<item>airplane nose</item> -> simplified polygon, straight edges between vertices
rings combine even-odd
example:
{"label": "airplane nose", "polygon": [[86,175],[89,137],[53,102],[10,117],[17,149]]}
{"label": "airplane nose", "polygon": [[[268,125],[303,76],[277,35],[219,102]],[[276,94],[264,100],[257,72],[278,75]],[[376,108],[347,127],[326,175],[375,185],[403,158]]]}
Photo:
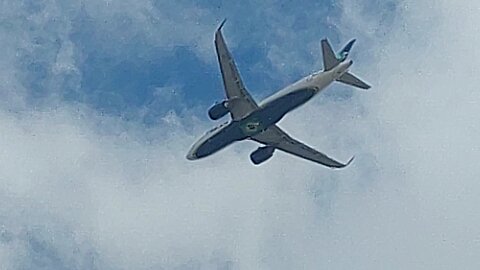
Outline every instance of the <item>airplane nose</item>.
{"label": "airplane nose", "polygon": [[196,148],[197,147],[193,146],[192,147],[187,154],[186,157],[189,160],[194,160],[198,159],[196,153]]}
{"label": "airplane nose", "polygon": [[193,160],[197,159],[196,155],[194,153],[190,152],[186,155],[186,158],[189,160]]}

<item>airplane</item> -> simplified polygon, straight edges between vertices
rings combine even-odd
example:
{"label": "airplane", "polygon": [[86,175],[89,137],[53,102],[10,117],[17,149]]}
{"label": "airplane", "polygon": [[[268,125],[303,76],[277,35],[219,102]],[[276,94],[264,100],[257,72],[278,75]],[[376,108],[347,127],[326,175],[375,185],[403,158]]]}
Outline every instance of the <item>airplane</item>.
{"label": "airplane", "polygon": [[369,90],[370,86],[348,71],[354,61],[348,60],[348,55],[356,39],[352,40],[342,49],[336,55],[327,39],[321,40],[324,69],[307,76],[286,87],[258,103],[254,100],[245,87],[232,57],[225,42],[221,31],[226,21],[225,19],[216,30],[214,41],[227,99],[212,106],[208,112],[210,119],[217,120],[230,113],[231,120],[211,129],[193,145],[186,156],[187,160],[195,160],[209,156],[235,142],[250,139],[263,145],[250,154],[250,158],[253,164],[258,165],[270,159],[276,149],[323,165],[332,168],[342,168],[347,166],[353,161],[354,157],[345,163],[341,163],[291,137],[276,124],[289,112],[304,104],[332,83],[336,81],[362,89]]}

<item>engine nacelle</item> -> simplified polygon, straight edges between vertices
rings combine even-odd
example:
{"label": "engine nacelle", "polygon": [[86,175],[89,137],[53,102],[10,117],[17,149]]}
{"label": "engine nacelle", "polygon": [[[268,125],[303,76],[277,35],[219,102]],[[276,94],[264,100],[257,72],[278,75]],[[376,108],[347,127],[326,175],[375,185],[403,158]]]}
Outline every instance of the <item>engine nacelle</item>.
{"label": "engine nacelle", "polygon": [[222,101],[224,102],[218,103],[216,104],[211,107],[208,112],[209,117],[213,120],[217,120],[221,118],[226,115],[229,111],[227,107],[226,106],[226,101]]}
{"label": "engine nacelle", "polygon": [[258,149],[251,153],[250,158],[252,162],[256,165],[258,165],[264,162],[273,156],[273,155],[275,148],[271,146],[266,146],[264,147],[259,147]]}

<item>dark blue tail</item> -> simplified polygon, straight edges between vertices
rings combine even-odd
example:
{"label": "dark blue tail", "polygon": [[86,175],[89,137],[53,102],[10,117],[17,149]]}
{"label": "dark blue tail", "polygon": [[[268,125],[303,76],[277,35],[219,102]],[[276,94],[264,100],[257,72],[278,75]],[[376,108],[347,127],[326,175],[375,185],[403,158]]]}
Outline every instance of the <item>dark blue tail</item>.
{"label": "dark blue tail", "polygon": [[337,55],[337,59],[340,61],[341,61],[345,60],[348,56],[348,55],[356,40],[357,39],[352,39],[352,40],[348,42],[345,46]]}
{"label": "dark blue tail", "polygon": [[344,61],[348,56],[349,52],[353,46],[356,40],[354,39],[347,43],[345,47],[340,51],[338,53],[334,53],[334,52],[330,44],[327,39],[323,39],[321,42],[322,51],[324,67],[324,70],[327,71],[334,68],[335,67],[340,63]]}

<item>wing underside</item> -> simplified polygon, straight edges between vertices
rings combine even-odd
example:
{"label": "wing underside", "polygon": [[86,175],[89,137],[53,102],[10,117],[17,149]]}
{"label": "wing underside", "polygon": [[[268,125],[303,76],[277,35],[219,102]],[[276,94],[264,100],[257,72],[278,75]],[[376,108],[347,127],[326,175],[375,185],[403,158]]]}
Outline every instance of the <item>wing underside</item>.
{"label": "wing underside", "polygon": [[318,163],[331,168],[342,168],[347,166],[353,161],[353,157],[346,163],[341,163],[314,149],[296,140],[291,137],[278,127],[275,125],[270,127],[263,132],[252,137],[251,139],[260,143],[271,146],[290,154]]}
{"label": "wing underside", "polygon": [[224,20],[215,33],[215,44],[217,55],[224,84],[227,99],[230,100],[230,104],[229,108],[231,115],[234,120],[237,120],[242,118],[258,108],[258,106],[246,89],[243,83],[233,58],[230,53],[222,35],[221,30],[225,22]]}

